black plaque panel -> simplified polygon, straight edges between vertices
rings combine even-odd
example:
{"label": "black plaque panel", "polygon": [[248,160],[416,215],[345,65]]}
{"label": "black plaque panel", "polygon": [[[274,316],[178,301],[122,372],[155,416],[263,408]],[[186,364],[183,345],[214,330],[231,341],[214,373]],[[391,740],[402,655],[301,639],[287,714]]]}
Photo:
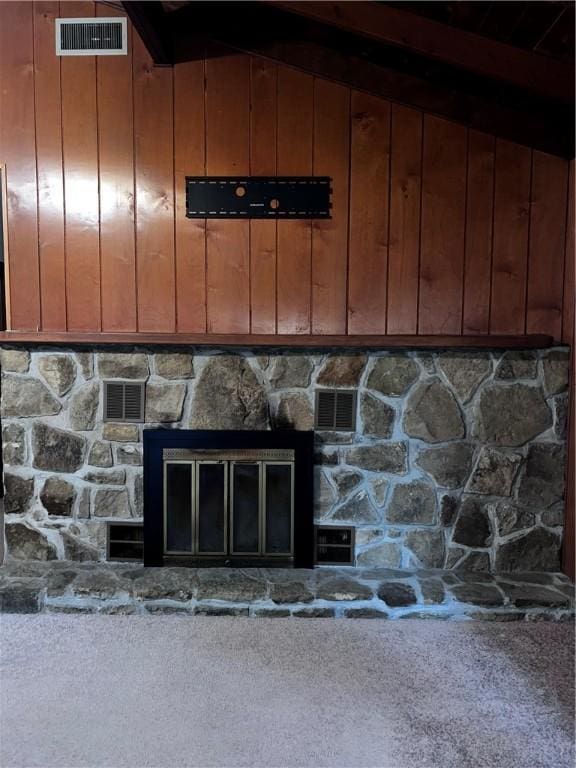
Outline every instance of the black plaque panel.
{"label": "black plaque panel", "polygon": [[330,201],[331,181],[330,177],[186,177],[186,189],[187,217],[192,218],[304,219],[331,218],[331,205]]}

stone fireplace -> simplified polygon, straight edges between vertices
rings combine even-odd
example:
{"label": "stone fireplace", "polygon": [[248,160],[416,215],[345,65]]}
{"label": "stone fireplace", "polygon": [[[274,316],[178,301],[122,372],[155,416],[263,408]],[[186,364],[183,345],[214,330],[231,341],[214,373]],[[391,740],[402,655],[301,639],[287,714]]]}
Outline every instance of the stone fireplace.
{"label": "stone fireplace", "polygon": [[[186,431],[226,430],[274,435],[282,431],[307,433],[314,429],[315,392],[323,388],[344,388],[356,392],[357,416],[354,431],[314,432],[314,522],[354,527],[356,565],[398,568],[462,568],[483,571],[558,570],[563,518],[568,356],[565,348],[523,351],[363,351],[248,349],[234,351],[202,348],[35,348],[2,349],[2,429],[6,495],[6,539],[9,558],[88,561],[105,559],[107,522],[144,519],[144,437],[148,430],[174,437]],[[103,385],[107,381],[145,381],[145,410],[143,423],[116,423],[103,421]],[[183,483],[198,477],[198,465],[189,464]],[[259,457],[258,484],[264,460]]]}

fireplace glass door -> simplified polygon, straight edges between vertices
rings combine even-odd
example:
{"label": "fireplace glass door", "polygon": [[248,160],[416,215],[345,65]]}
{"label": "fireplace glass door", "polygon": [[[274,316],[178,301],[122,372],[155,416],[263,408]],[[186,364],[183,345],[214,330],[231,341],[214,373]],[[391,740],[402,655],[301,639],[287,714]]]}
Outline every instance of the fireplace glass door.
{"label": "fireplace glass door", "polygon": [[215,559],[227,562],[240,561],[261,563],[267,559],[293,558],[294,500],[294,451],[279,450],[195,451],[184,449],[165,449],[164,454],[164,554],[167,558],[195,560]]}

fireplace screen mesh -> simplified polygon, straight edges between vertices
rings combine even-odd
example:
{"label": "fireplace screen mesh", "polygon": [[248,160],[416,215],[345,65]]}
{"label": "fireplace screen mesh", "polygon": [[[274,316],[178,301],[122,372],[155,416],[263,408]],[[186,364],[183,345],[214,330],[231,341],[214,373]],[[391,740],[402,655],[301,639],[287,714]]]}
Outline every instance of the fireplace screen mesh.
{"label": "fireplace screen mesh", "polygon": [[278,450],[193,451],[186,449],[164,450],[164,554],[168,556],[219,557],[226,556],[243,558],[291,557],[293,553],[294,507],[294,456],[292,451]]}

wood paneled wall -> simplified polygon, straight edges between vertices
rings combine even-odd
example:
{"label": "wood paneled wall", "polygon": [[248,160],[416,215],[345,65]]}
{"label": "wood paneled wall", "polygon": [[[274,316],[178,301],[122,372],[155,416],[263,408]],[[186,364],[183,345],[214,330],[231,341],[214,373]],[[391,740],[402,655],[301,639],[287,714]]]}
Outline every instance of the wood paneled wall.
{"label": "wood paneled wall", "polygon": [[[276,64],[214,47],[196,61],[169,68],[154,68],[139,37],[130,29],[129,56],[57,58],[54,52],[54,19],[59,16],[114,15],[110,6],[81,2],[0,2],[0,162],[6,162],[8,186],[10,325],[13,330],[267,334],[550,334],[557,340],[569,340],[571,294],[565,276],[568,162]],[[315,174],[333,177],[333,218],[328,221],[202,221],[185,219],[185,176],[203,174]]]}
{"label": "wood paneled wall", "polygon": [[570,163],[569,201],[565,258],[563,341],[571,346],[571,377],[569,395],[569,408],[565,519],[563,547],[563,571],[575,581],[576,577],[576,356],[574,346],[574,339],[576,331],[575,320],[575,284],[576,258],[575,235],[575,160]]}

